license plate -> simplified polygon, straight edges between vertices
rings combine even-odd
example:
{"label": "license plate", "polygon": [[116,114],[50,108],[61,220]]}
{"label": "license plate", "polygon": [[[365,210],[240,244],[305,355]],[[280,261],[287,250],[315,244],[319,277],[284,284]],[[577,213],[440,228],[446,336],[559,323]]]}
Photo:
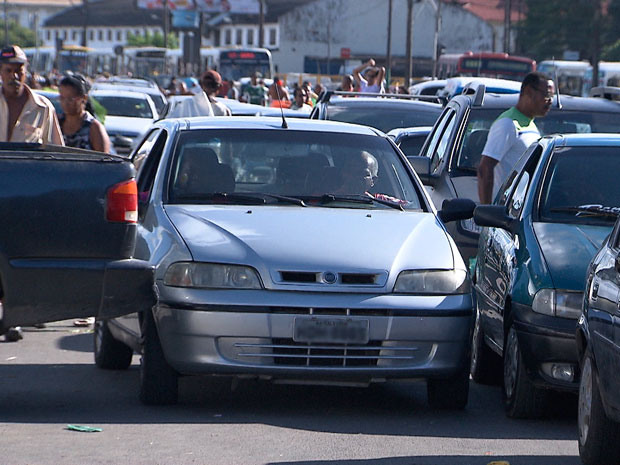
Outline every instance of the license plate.
{"label": "license plate", "polygon": [[313,317],[309,318],[295,318],[293,341],[300,342],[333,343],[349,343],[364,344],[368,342],[369,338],[369,321],[356,319],[342,318],[326,318]]}

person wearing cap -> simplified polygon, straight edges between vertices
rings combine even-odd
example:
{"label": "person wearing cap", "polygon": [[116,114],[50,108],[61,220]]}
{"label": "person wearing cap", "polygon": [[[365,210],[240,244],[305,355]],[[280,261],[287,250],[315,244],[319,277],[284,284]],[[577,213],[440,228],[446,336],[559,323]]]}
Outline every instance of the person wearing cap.
{"label": "person wearing cap", "polygon": [[231,110],[224,104],[215,99],[222,84],[222,79],[219,73],[213,70],[208,70],[201,76],[200,83],[202,88],[207,97],[209,102],[211,105],[214,116],[232,116]]}
{"label": "person wearing cap", "polygon": [[0,142],[30,142],[35,143],[65,145],[55,110],[51,102],[43,96],[33,92],[26,84],[28,60],[23,50],[18,45],[11,45],[3,48],[0,52],[0,76],[2,83],[0,98]]}
{"label": "person wearing cap", "polygon": [[111,148],[110,140],[104,125],[93,116],[94,110],[88,96],[90,85],[86,79],[80,74],[67,74],[60,82],[59,99],[64,113],[59,119],[66,145],[74,147],[99,151],[109,153]]}
{"label": "person wearing cap", "polygon": [[263,84],[259,81],[262,77],[262,74],[259,72],[255,72],[251,77],[250,83],[244,88],[243,98],[245,102],[264,106],[267,100],[267,90]]}

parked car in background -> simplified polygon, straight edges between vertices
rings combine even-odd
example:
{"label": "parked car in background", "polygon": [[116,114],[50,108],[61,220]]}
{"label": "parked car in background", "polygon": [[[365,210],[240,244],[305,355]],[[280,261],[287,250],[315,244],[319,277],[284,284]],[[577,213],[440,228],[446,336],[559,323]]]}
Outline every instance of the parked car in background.
{"label": "parked car in background", "polygon": [[433,96],[438,94],[445,87],[447,80],[443,79],[431,79],[422,82],[416,83],[408,88],[409,94],[414,95],[429,95]]}
{"label": "parked car in background", "polygon": [[407,156],[419,156],[421,150],[428,135],[432,131],[432,126],[419,126],[421,127],[399,128],[393,129],[386,134],[393,139],[396,144],[403,152]]}
{"label": "parked car in background", "polygon": [[125,368],[130,365],[132,349],[141,353],[141,400],[148,404],[176,403],[178,396],[178,375],[213,374],[261,378],[280,382],[357,384],[396,378],[426,378],[429,401],[434,407],[464,408],[468,399],[472,305],[468,272],[442,222],[472,215],[473,202],[456,201],[438,213],[402,154],[386,136],[371,128],[340,123],[288,119],[284,128],[280,119],[253,117],[166,119],[157,122],[134,153],[139,194],[138,247],[136,255],[155,266],[158,303],[123,319],[97,320],[95,328],[95,360],[101,368]]}
{"label": "parked car in background", "polygon": [[498,94],[517,94],[520,92],[521,82],[511,80],[495,78],[475,77],[456,77],[447,79],[444,88],[436,94],[448,100],[454,97],[461,94],[468,89],[475,89],[480,85],[484,85],[487,92]]}
{"label": "parked car in background", "polygon": [[159,116],[154,103],[148,94],[138,92],[113,89],[109,90],[94,90],[89,93],[106,109],[105,127],[116,152],[121,155],[129,154],[134,144]]}
{"label": "parked car in background", "polygon": [[[471,372],[474,380],[485,382],[494,379],[503,372],[503,396],[507,415],[511,417],[534,417],[541,414],[549,390],[578,391],[579,371],[575,338],[576,324],[581,312],[588,265],[612,229],[615,216],[609,216],[608,208],[620,206],[620,184],[617,180],[620,169],[620,136],[616,134],[573,134],[546,136],[528,149],[504,184],[492,205],[478,205],[473,216],[477,224],[483,226],[473,280],[475,289],[476,317],[473,335]],[[502,356],[503,370],[497,370],[496,356]]]}
{"label": "parked car in background", "polygon": [[[618,219],[612,232],[606,239],[588,268],[583,303],[583,311],[577,326],[576,337],[581,376],[580,380],[578,410],[579,448],[580,456],[585,465],[611,464],[620,463],[620,379],[617,374],[620,362],[620,219]],[[606,213],[612,218],[620,215],[620,204],[616,203],[608,208],[596,210],[602,214]]]}
{"label": "parked car in background", "polygon": [[151,81],[141,79],[129,78],[114,78],[104,81],[98,81],[94,83],[91,89],[91,92],[95,90],[130,91],[144,93],[148,94],[154,103],[158,113],[162,112],[166,104],[167,100],[164,94],[157,85],[157,84]]}
{"label": "parked car in background", "polygon": [[433,97],[421,96],[411,96],[400,94],[368,94],[352,92],[326,91],[320,97],[310,115],[310,119],[316,119],[338,121],[371,126],[386,133],[393,129],[398,128],[417,126],[432,126],[441,113],[442,108],[440,104],[425,100]]}
{"label": "parked car in background", "polygon": [[[423,183],[429,186],[434,204],[440,206],[445,199],[458,198],[468,198],[478,201],[477,179],[476,172],[491,124],[504,111],[517,103],[518,95],[502,95],[489,93],[484,86],[480,86],[470,94],[456,96],[447,104],[428,137],[421,152],[421,158],[414,158],[410,160]],[[603,99],[561,96],[562,109],[557,107],[557,100],[546,117],[536,119],[536,123],[542,135],[558,133],[610,133],[617,132],[620,125],[620,104]],[[446,225],[466,261],[476,257],[478,245],[479,229],[470,219]]]}

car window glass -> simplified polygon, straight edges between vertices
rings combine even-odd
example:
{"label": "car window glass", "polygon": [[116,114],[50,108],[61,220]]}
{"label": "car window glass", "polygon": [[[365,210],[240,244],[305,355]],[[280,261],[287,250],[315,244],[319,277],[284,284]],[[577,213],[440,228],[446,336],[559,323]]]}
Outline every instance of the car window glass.
{"label": "car window glass", "polygon": [[144,161],[141,165],[137,175],[137,182],[139,202],[139,214],[141,218],[144,213],[143,207],[150,197],[160,161],[167,138],[167,133],[164,129],[160,131],[154,131],[156,137],[147,156],[143,159]]}
{"label": "car window glass", "polygon": [[526,171],[522,173],[522,174],[513,192],[513,194],[509,202],[509,215],[514,218],[518,218],[519,214],[523,207],[525,198],[529,184],[530,178],[530,174]]}
{"label": "car window glass", "polygon": [[617,147],[563,147],[554,149],[545,177],[540,197],[539,214],[542,221],[569,223],[582,223],[607,224],[615,218],[609,217],[592,215],[582,211],[576,211],[575,208],[591,205],[598,205],[604,207],[620,207],[620,184],[617,179],[617,174],[620,170],[620,158],[617,154]]}
{"label": "car window glass", "polygon": [[400,148],[406,156],[419,156],[423,145],[427,135],[419,135],[417,136],[412,136],[403,138],[400,142],[399,145]]}
{"label": "car window glass", "polygon": [[498,109],[484,110],[475,108],[470,111],[460,147],[458,155],[455,159],[456,161],[456,168],[467,171],[476,172],[484,146],[485,146],[489,130],[492,124],[504,109]]}
{"label": "car window glass", "polygon": [[612,246],[616,250],[620,249],[620,219],[616,221],[616,223],[615,228],[613,233],[614,237],[612,241],[611,240]]}
{"label": "car window glass", "polygon": [[454,112],[451,108],[443,114],[435,125],[434,131],[431,134],[431,139],[425,151],[422,155],[431,158],[434,152],[440,138],[444,132],[445,127],[451,119],[454,113]]}
{"label": "car window glass", "polygon": [[118,116],[142,118],[153,118],[153,114],[147,100],[145,99],[131,97],[109,96],[96,95],[96,99],[106,110],[108,116]]}
{"label": "car window glass", "polygon": [[406,103],[403,105],[385,105],[329,104],[327,112],[327,119],[330,120],[364,125],[373,127],[387,133],[391,130],[397,128],[421,126],[432,126],[441,112],[441,108],[437,105],[421,104],[410,102]]}
{"label": "car window glass", "polygon": [[620,124],[620,112],[588,110],[589,111],[569,111],[564,109],[560,111],[551,111],[547,116],[536,120],[536,124],[542,135],[558,133],[616,133]]}
{"label": "car window glass", "polygon": [[452,136],[453,130],[455,126],[456,120],[453,113],[439,142],[435,151],[432,155],[431,160],[431,165],[430,169],[431,173],[437,173],[444,161],[449,148],[448,144]]}
{"label": "car window glass", "polygon": [[[182,133],[176,143],[170,170],[169,203],[216,203],[226,202],[225,194],[268,194],[309,199],[318,199],[326,195],[334,197],[345,195],[372,195],[397,199],[407,209],[421,209],[423,204],[418,188],[401,156],[387,139],[368,135],[326,133],[315,131],[271,131],[247,130],[196,130]],[[362,166],[359,159],[375,161]],[[371,208],[386,208],[377,202]],[[366,202],[356,207],[369,208]]]}
{"label": "car window glass", "polygon": [[146,137],[134,153],[132,161],[137,171],[139,170],[144,161],[144,160],[151,150],[160,132],[160,129],[155,129]]}

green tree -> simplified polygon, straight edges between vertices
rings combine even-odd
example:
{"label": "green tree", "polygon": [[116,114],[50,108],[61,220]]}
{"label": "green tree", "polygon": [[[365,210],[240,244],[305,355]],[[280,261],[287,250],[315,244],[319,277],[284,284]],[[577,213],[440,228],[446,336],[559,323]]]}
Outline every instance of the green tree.
{"label": "green tree", "polygon": [[28,47],[32,47],[36,45],[35,31],[23,27],[14,21],[9,21],[8,41],[5,41],[5,26],[4,21],[1,22],[0,39],[0,44],[4,45],[5,43],[16,44],[23,48]]}
{"label": "green tree", "polygon": [[[153,34],[148,31],[145,35],[128,34],[127,39],[127,46],[147,46],[164,47],[164,41],[163,34],[159,32]],[[171,33],[167,35],[168,48],[179,48],[179,43],[178,38],[173,34]]]}

